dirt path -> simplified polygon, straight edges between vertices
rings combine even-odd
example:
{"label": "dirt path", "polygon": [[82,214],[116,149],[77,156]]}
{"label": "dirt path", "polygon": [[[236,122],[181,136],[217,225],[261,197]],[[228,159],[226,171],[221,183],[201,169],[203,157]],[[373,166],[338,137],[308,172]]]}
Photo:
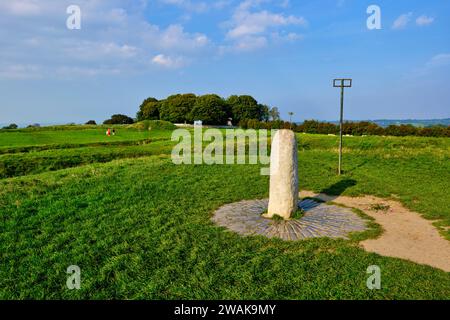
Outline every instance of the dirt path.
{"label": "dirt path", "polygon": [[[402,206],[399,202],[379,198],[371,196],[357,197],[352,197],[340,196],[336,197],[323,194],[318,194],[303,190],[300,194],[301,197],[315,197],[325,201],[332,201],[347,206],[359,209],[375,219],[377,223],[381,225],[384,231],[379,238],[366,240],[360,243],[365,250],[377,253],[381,255],[406,259],[420,264],[424,264],[450,272],[450,241],[448,241],[441,236],[430,220],[426,220],[417,213],[411,211]],[[376,211],[371,207],[375,205],[389,206],[386,211]]]}

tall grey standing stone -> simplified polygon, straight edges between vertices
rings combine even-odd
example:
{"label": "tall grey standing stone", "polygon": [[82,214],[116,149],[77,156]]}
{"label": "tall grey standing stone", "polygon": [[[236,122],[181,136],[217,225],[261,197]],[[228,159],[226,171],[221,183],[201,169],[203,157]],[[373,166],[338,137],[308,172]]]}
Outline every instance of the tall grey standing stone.
{"label": "tall grey standing stone", "polygon": [[298,209],[298,163],[296,138],[293,131],[284,129],[277,131],[273,139],[272,144],[270,160],[270,191],[268,213],[264,216],[271,219],[275,214],[280,216],[287,220],[290,219],[291,215]]}

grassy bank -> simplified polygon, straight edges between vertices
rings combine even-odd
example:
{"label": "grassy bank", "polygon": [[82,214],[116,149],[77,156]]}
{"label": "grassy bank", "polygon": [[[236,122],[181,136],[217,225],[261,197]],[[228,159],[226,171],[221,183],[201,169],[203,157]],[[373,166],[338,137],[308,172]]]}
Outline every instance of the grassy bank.
{"label": "grassy bank", "polygon": [[[146,145],[100,145],[2,155],[0,163],[14,163],[14,178],[0,179],[0,249],[2,260],[0,267],[0,298],[93,299],[125,298],[130,299],[407,299],[447,299],[450,295],[450,274],[430,267],[366,252],[359,247],[357,241],[315,239],[292,243],[258,237],[243,238],[216,226],[210,220],[211,213],[223,204],[248,199],[268,197],[268,177],[259,175],[260,165],[173,165],[169,154],[173,144],[166,140],[153,142]],[[408,207],[431,219],[440,219],[440,226],[450,226],[449,196],[450,166],[450,139],[430,138],[345,137],[344,176],[336,177],[337,137],[299,134],[299,172],[301,188],[335,194],[357,195],[366,194],[397,198]],[[79,265],[82,273],[82,288],[78,292],[65,289],[67,266]],[[375,264],[382,268],[382,290],[367,290],[367,267]],[[52,136],[46,143],[94,143],[98,136],[81,130],[77,141]],[[130,130],[126,141],[157,138],[158,134],[142,137],[142,132]],[[29,136],[22,141],[8,144],[11,148],[30,145]],[[170,131],[165,131],[158,137],[170,139]],[[442,228],[441,232],[450,238],[450,233]]]}
{"label": "grassy bank", "polygon": [[69,147],[74,144],[79,146],[83,144],[105,144],[119,142],[141,140],[152,138],[170,138],[170,131],[154,131],[118,128],[115,136],[109,136],[105,135],[106,129],[102,128],[59,130],[41,130],[14,130],[8,131],[4,130],[0,132],[0,153],[14,152],[14,149],[19,149],[19,152],[24,152],[34,149],[32,147],[38,148],[47,146],[47,148],[62,146],[62,148]]}
{"label": "grassy bank", "polygon": [[[0,204],[2,209],[1,248],[4,262],[1,267],[0,298],[93,298],[204,299],[316,299],[418,298],[443,299],[450,295],[450,274],[432,268],[401,260],[368,253],[358,247],[355,242],[340,240],[317,239],[293,243],[259,237],[244,238],[215,226],[209,219],[213,210],[223,204],[240,200],[267,197],[268,177],[260,177],[257,166],[175,166],[167,158],[151,157],[132,160],[121,160],[103,165],[98,164],[25,178],[6,179],[1,182]],[[66,268],[74,263],[82,268],[82,290],[70,291],[65,288]],[[383,273],[383,289],[372,291],[366,288],[366,267],[374,264],[379,265]]]}

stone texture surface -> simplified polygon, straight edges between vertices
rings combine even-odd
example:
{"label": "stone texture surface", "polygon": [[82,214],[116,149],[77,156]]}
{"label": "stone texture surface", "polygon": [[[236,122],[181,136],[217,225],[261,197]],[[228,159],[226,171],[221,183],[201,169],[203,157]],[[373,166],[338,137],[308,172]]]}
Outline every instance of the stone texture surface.
{"label": "stone texture surface", "polygon": [[287,220],[297,210],[298,194],[298,172],[297,145],[294,132],[290,130],[279,130],[275,135],[272,144],[271,150],[270,185],[269,202],[267,216],[269,218],[276,214]]}
{"label": "stone texture surface", "polygon": [[365,220],[360,217],[348,208],[316,202],[316,201],[309,199],[298,202],[298,206],[305,211],[304,215],[299,219],[295,219],[280,221],[275,221],[261,216],[268,208],[268,199],[263,200],[247,200],[222,206],[213,215],[212,220],[217,224],[244,236],[257,235],[262,235],[269,238],[276,237],[286,240],[298,240],[317,237],[344,238],[348,238],[349,232],[360,232],[367,229]]}

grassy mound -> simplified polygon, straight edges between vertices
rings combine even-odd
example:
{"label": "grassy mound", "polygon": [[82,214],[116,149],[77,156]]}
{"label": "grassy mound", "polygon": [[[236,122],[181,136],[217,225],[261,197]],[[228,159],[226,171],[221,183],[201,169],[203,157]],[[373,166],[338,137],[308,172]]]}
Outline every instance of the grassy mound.
{"label": "grassy mound", "polygon": [[172,130],[176,129],[176,126],[169,122],[160,120],[143,120],[145,121],[138,122],[134,124],[128,126],[128,128],[132,129],[145,130]]}

